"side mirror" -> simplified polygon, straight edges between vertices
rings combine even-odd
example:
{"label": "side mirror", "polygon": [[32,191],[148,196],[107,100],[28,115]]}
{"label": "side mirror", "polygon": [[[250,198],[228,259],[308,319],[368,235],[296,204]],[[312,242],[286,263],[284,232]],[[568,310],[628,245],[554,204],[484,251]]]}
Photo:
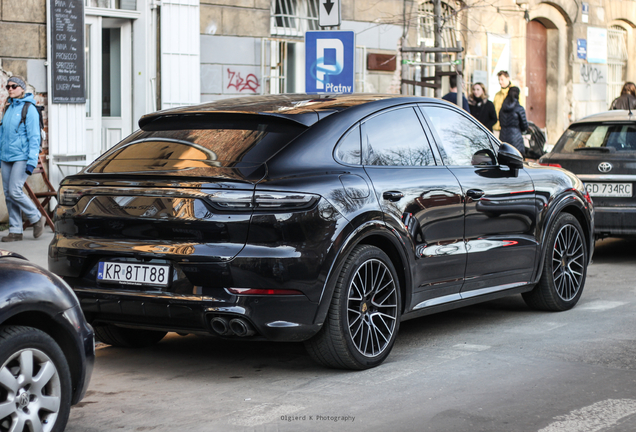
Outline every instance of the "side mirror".
{"label": "side mirror", "polygon": [[501,143],[498,153],[497,157],[500,165],[504,165],[509,167],[512,169],[519,169],[523,167],[523,161],[524,159],[520,152],[514,147],[507,143]]}

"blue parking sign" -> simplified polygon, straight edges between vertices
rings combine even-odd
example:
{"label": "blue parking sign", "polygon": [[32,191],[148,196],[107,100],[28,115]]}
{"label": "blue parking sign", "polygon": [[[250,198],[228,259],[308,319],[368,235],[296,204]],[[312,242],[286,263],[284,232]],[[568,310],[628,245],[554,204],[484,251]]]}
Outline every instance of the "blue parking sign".
{"label": "blue parking sign", "polygon": [[354,65],[355,55],[355,36],[353,31],[308,31],[305,35],[305,88],[307,93],[354,93],[355,69]]}

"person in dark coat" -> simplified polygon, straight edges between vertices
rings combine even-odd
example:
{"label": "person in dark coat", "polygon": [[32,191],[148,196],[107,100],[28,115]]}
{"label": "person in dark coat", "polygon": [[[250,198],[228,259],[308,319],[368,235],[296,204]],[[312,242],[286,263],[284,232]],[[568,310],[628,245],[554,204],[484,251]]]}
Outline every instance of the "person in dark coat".
{"label": "person in dark coat", "polygon": [[631,110],[636,109],[636,85],[632,82],[626,82],[623,87],[621,91],[621,95],[613,101],[610,107],[610,110]]}
{"label": "person in dark coat", "polygon": [[[449,78],[449,83],[450,91],[445,95],[441,99],[457,104],[457,76],[452,74]],[[470,112],[470,110],[467,98],[462,94],[462,107],[465,111]]]}
{"label": "person in dark coat", "polygon": [[525,148],[522,133],[528,129],[528,124],[525,109],[519,103],[519,97],[520,91],[518,87],[510,87],[508,94],[503,103],[499,115],[499,121],[501,128],[499,138],[501,142],[509,143],[519,150],[521,154],[525,156]]}
{"label": "person in dark coat", "polygon": [[478,82],[473,85],[471,94],[468,99],[471,114],[485,126],[489,130],[492,132],[494,124],[496,124],[498,119],[494,105],[492,101],[488,100],[487,92],[483,83]]}

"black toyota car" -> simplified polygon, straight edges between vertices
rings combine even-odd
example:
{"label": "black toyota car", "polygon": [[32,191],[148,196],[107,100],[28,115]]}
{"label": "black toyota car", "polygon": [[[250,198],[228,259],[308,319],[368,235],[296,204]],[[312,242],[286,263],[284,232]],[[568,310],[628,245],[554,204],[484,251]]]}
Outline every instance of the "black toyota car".
{"label": "black toyota car", "polygon": [[636,114],[626,110],[615,110],[589,116],[572,123],[562,136],[549,154],[543,156],[539,162],[544,165],[564,168],[574,173],[585,182],[588,192],[594,201],[596,213],[595,228],[596,237],[600,238],[610,236],[615,237],[636,236],[636,197],[633,192],[636,181]]}
{"label": "black toyota car", "polygon": [[304,342],[311,356],[320,363],[335,368],[364,369],[378,365],[388,356],[403,320],[519,293],[533,309],[560,311],[572,308],[581,296],[593,247],[593,205],[579,178],[563,169],[524,164],[519,152],[500,142],[469,115],[452,104],[433,99],[364,94],[332,96],[286,95],[241,98],[163,111],[143,116],[136,131],[76,175],[68,177],[62,183],[55,217],[56,233],[49,250],[49,267],[72,285],[100,341],[120,346],[142,346],[158,342],[168,332],[213,334],[222,337]]}

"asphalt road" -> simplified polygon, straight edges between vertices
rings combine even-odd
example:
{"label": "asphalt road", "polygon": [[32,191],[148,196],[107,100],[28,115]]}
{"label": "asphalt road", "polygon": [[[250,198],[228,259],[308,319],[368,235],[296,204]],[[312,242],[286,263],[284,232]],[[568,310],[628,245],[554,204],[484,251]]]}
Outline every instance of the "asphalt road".
{"label": "asphalt road", "polygon": [[611,239],[597,242],[593,265],[589,267],[587,283],[581,300],[575,309],[561,313],[545,313],[528,310],[519,295],[403,323],[394,350],[383,366],[359,373],[326,369],[313,363],[305,353],[303,344],[227,341],[212,338],[171,334],[155,347],[131,350],[103,346],[98,349],[95,372],[85,399],[73,409],[66,431],[437,431],[495,432],[530,431],[553,432],[636,432],[636,240]]}

